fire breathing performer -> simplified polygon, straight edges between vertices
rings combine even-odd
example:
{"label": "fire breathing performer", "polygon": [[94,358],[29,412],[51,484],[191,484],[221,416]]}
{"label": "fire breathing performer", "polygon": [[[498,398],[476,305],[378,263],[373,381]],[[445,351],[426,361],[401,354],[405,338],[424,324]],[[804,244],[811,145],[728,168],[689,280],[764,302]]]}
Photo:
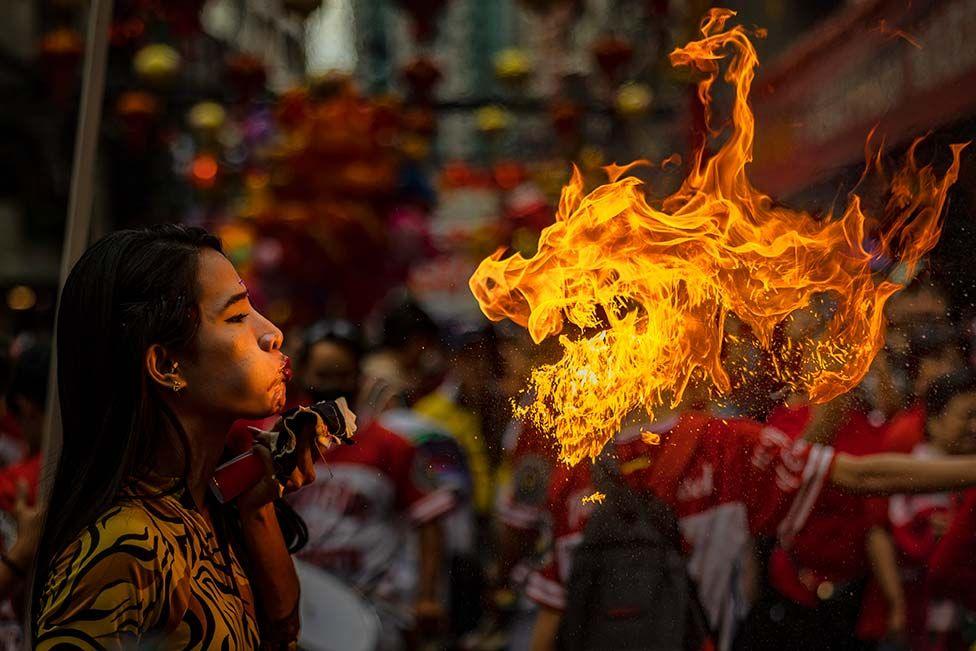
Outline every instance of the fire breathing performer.
{"label": "fire breathing performer", "polygon": [[234,420],[263,418],[283,410],[290,367],[281,350],[282,332],[249,304],[248,293],[217,238],[198,228],[168,225],[149,229],[114,232],[91,247],[73,268],[62,292],[57,326],[58,378],[64,443],[55,468],[52,492],[36,557],[30,612],[30,634],[35,648],[128,648],[151,645],[163,648],[291,648],[298,638],[299,582],[289,553],[305,540],[305,525],[279,497],[314,480],[315,437],[300,431],[295,439],[293,471],[283,476],[264,446],[254,445],[255,483],[227,503],[219,502],[211,485]]}

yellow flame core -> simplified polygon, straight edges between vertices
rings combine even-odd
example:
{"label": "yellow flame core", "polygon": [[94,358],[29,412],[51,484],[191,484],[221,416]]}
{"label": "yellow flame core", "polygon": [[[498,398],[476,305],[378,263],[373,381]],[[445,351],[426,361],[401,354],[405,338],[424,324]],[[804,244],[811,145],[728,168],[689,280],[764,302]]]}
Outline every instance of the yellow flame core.
{"label": "yellow flame core", "polygon": [[[888,198],[870,223],[888,224],[874,253],[864,249],[866,213],[853,193],[841,218],[815,219],[811,214],[779,206],[752,186],[744,171],[752,156],[754,119],[747,100],[758,62],[755,50],[742,26],[724,27],[734,12],[713,8],[702,23],[703,38],[671,52],[672,64],[692,67],[704,75],[697,88],[708,115],[712,88],[725,61],[725,79],[734,88],[730,134],[715,154],[705,157],[704,147],[695,154],[683,186],[656,208],[648,204],[640,180],[620,177],[629,167],[609,166],[610,182],[585,195],[578,169],[563,190],[555,222],[541,232],[537,254],[529,258],[498,251],[482,262],[468,283],[486,316],[495,321],[507,318],[527,328],[536,343],[562,332],[567,322],[579,330],[573,336],[561,335],[562,359],[533,369],[531,383],[536,399],[520,413],[559,441],[562,461],[573,463],[596,456],[630,413],[642,408],[650,417],[662,404],[677,404],[692,377],[723,393],[730,389],[730,379],[721,363],[724,320],[730,312],[750,327],[762,345],[772,351],[774,330],[793,312],[809,306],[813,297],[829,293],[835,305],[830,321],[819,335],[781,346],[772,371],[789,386],[807,393],[812,401],[826,401],[852,388],[863,378],[883,341],[883,305],[901,285],[872,277],[872,255],[896,256],[910,271],[938,240],[946,193],[956,179],[962,145],[952,145],[953,163],[940,179],[929,166],[917,167],[911,146],[903,166],[890,180]],[[881,172],[880,154],[869,162]]]}
{"label": "yellow flame core", "polygon": [[601,504],[604,502],[606,495],[598,491],[582,498],[581,503],[585,504],[589,503],[594,504]]}

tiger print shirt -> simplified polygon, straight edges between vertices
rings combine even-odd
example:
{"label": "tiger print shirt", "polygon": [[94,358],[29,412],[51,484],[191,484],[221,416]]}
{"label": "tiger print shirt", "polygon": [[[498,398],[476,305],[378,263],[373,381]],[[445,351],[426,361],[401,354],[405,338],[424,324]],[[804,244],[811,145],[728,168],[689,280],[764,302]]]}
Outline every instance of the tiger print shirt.
{"label": "tiger print shirt", "polygon": [[201,513],[194,508],[187,493],[147,498],[126,499],[108,510],[54,559],[42,597],[35,648],[41,650],[60,648],[103,649],[155,648],[205,649],[252,649],[261,646],[252,590],[232,546],[218,544],[213,529]]}

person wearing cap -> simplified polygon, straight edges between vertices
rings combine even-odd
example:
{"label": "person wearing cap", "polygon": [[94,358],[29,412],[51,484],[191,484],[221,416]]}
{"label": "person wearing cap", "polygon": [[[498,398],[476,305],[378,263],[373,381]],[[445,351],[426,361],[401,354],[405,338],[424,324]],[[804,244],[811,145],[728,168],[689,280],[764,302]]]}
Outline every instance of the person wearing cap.
{"label": "person wearing cap", "polygon": [[[297,557],[331,573],[366,597],[378,612],[382,626],[382,650],[403,648],[406,639],[442,626],[445,611],[441,586],[443,535],[441,521],[456,505],[451,490],[432,489],[422,480],[428,470],[408,439],[382,425],[377,419],[364,417],[370,410],[361,410],[354,444],[330,447],[317,464],[317,479],[290,502],[308,525],[309,542]],[[356,411],[361,403],[363,342],[359,330],[345,321],[323,321],[308,328],[296,368],[300,388],[312,401],[345,398]],[[409,535],[404,523],[416,530],[420,551],[415,583],[402,580],[396,560]]]}

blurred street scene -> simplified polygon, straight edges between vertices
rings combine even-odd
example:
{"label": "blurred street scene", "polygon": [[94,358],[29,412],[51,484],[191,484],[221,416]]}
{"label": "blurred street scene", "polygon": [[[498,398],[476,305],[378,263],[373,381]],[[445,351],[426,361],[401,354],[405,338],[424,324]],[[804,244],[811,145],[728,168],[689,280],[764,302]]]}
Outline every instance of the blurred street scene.
{"label": "blurred street scene", "polygon": [[[560,358],[555,336],[535,344],[523,326],[487,320],[467,283],[481,261],[498,250],[533,256],[577,165],[587,192],[607,181],[605,166],[648,160],[632,170],[652,203],[675,192],[688,175],[695,149],[732,119],[720,111],[708,122],[691,70],[672,67],[667,54],[699,36],[700,22],[713,3],[685,0],[114,0],[106,33],[107,57],[91,177],[91,225],[82,248],[113,231],[172,222],[200,226],[218,236],[260,312],[279,327],[294,368],[288,404],[346,396],[360,420],[357,444],[328,450],[316,480],[291,501],[308,526],[309,542],[296,556],[302,587],[302,649],[510,649],[603,648],[568,645],[558,615],[578,607],[569,591],[571,557],[599,503],[583,500],[599,489],[597,464],[566,467],[550,434],[512,412],[528,403],[531,370]],[[827,220],[840,212],[864,172],[866,143],[873,128],[887,158],[900,160],[918,135],[917,158],[943,174],[951,161],[949,146],[976,136],[976,0],[729,0],[737,24],[766,31],[754,41],[760,61],[750,100],[757,121],[750,180],[773,199]],[[707,571],[692,567],[716,649],[911,649],[935,651],[976,648],[976,493],[862,496],[829,485],[792,515],[797,531],[760,521],[779,501],[773,479],[744,490],[749,526],[738,541],[712,519],[703,539],[742,548],[715,586],[701,582]],[[32,500],[42,474],[51,348],[73,177],[94,0],[5,0],[0,23],[0,402],[0,535],[7,549],[29,518],[19,490],[25,480]],[[976,159],[967,150],[943,211],[943,232],[933,251],[910,275],[893,260],[878,260],[878,273],[904,286],[886,305],[884,347],[818,443],[853,456],[897,451],[928,459],[976,452],[976,428],[942,423],[950,399],[932,388],[976,364]],[[651,432],[662,440],[690,410],[729,423],[749,418],[793,442],[807,436],[811,407],[760,373],[771,359],[751,328],[730,315],[721,352],[731,392],[691,396]],[[20,597],[10,594],[0,613],[0,647],[22,648]],[[711,471],[705,469],[695,490],[710,491]]]}

